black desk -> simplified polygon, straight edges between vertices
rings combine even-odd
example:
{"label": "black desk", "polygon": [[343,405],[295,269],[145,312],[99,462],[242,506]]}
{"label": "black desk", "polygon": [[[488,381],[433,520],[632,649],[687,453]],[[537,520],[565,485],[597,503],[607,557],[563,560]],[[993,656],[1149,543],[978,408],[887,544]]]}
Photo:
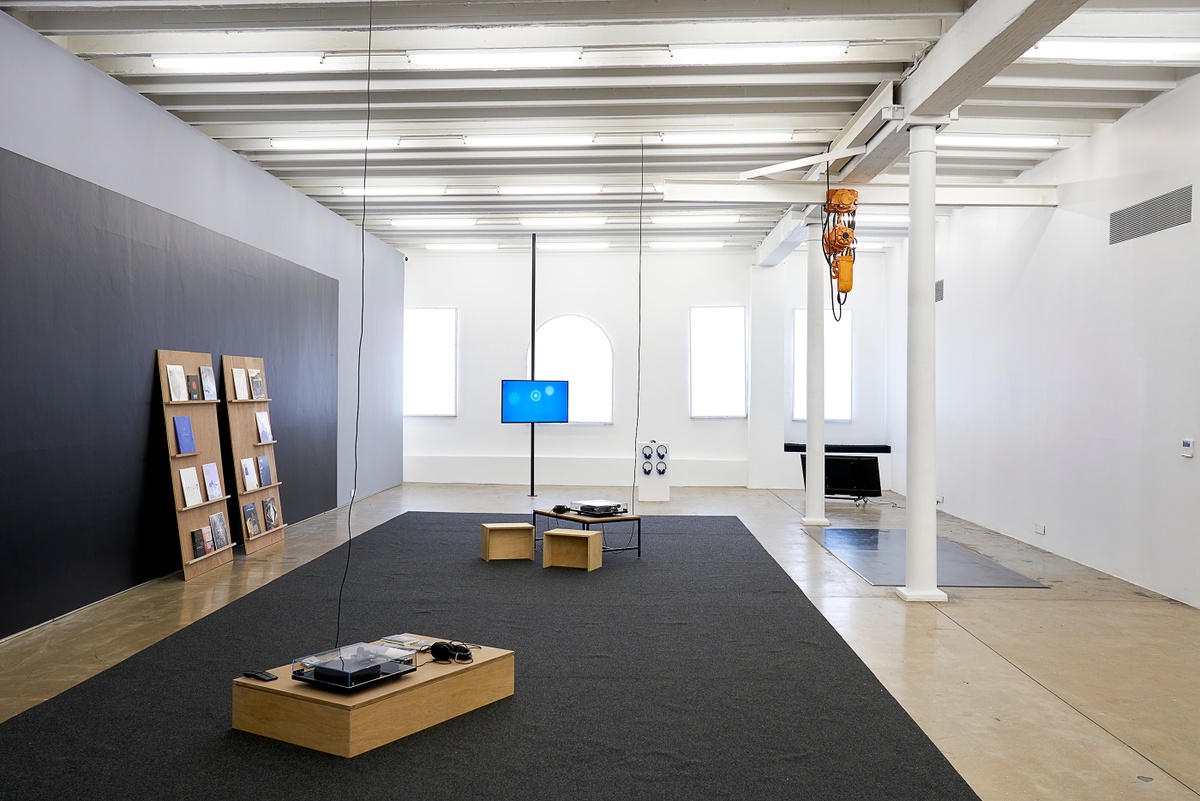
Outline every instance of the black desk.
{"label": "black desk", "polygon": [[602,516],[584,515],[572,512],[555,512],[551,510],[540,510],[534,509],[533,514],[535,533],[537,529],[537,518],[541,516],[551,519],[565,520],[579,523],[584,530],[589,530],[593,524],[618,523],[629,522],[634,524],[637,542],[636,546],[614,547],[603,545],[603,551],[608,552],[635,550],[640,559],[641,541],[641,519],[639,515],[606,515]]}

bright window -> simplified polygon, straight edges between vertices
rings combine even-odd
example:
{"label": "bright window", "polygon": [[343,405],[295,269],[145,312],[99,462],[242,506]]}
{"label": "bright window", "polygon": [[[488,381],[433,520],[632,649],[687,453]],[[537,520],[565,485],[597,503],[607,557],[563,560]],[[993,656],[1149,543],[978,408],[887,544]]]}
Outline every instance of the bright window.
{"label": "bright window", "polygon": [[536,375],[528,377],[544,380],[568,380],[568,416],[571,423],[613,423],[613,349],[607,334],[594,322],[579,315],[564,315],[547,320],[536,330]]}
{"label": "bright window", "polygon": [[404,414],[408,416],[457,416],[457,310],[453,308],[411,308],[404,311],[404,395],[403,402]]}
{"label": "bright window", "polygon": [[[830,310],[826,310],[824,320],[825,414],[826,421],[850,421],[852,416],[852,314],[850,309],[843,309],[840,321],[835,321]],[[807,310],[799,309],[794,311],[793,328],[793,369],[792,420],[807,420]]]}
{"label": "bright window", "polygon": [[747,343],[745,307],[695,307],[691,309],[690,330],[690,413],[693,418],[712,417],[747,417]]}

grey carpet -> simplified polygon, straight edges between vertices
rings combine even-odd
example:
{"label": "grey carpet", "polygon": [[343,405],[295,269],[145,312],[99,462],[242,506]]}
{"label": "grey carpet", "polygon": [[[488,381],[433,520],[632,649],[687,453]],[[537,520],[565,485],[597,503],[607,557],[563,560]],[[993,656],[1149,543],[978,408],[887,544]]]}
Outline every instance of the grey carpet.
{"label": "grey carpet", "polygon": [[961,777],[741,523],[730,517],[646,517],[643,554],[606,554],[603,567],[591,573],[521,561],[484,563],[479,557],[479,523],[523,519],[515,516],[407,513],[355,539],[343,611],[343,643],[409,630],[512,649],[516,654],[516,695],[349,760],[230,730],[231,679],[245,669],[272,667],[331,646],[346,546],[304,565],[67,692],[0,725],[0,797],[7,799],[270,799],[431,797],[461,799],[783,799],[925,801],[978,799]]}
{"label": "grey carpet", "polygon": [[[871,584],[877,586],[903,586],[906,582],[906,532],[901,530],[857,529],[832,529],[826,529],[820,540],[826,549]],[[954,542],[937,538],[937,585],[944,587],[1009,587],[1046,588],[1046,586]]]}

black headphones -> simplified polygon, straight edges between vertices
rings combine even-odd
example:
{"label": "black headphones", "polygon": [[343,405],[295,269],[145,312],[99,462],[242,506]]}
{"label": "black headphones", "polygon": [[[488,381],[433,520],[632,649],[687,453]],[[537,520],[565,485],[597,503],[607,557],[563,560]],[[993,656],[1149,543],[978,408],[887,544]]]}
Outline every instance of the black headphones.
{"label": "black headphones", "polygon": [[460,642],[452,641],[434,642],[428,649],[433,661],[447,663],[469,663],[473,661],[473,656],[468,646]]}

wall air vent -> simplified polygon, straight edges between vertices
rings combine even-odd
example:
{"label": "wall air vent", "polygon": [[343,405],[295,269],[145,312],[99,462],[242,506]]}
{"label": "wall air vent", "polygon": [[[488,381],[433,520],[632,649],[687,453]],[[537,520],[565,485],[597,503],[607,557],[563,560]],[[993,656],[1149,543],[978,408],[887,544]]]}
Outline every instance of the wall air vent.
{"label": "wall air vent", "polygon": [[1190,222],[1192,218],[1192,185],[1182,188],[1115,212],[1110,214],[1110,245],[1155,233]]}
{"label": "wall air vent", "polygon": [[941,302],[944,298],[944,279],[938,279],[935,283],[935,302]]}

